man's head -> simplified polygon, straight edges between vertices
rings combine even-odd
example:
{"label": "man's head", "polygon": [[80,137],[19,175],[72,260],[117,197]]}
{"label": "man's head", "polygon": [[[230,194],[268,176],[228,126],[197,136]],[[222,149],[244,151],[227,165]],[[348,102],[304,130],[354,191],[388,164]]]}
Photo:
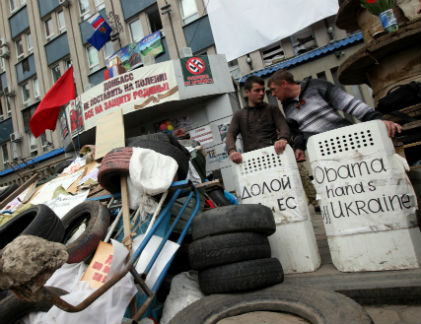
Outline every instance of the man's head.
{"label": "man's head", "polygon": [[274,73],[272,77],[269,79],[268,84],[273,96],[277,98],[281,101],[283,101],[287,99],[294,98],[299,95],[299,91],[300,87],[295,81],[293,76],[290,72],[281,70]]}
{"label": "man's head", "polygon": [[255,76],[251,76],[245,81],[244,90],[245,88],[245,93],[248,99],[248,105],[251,107],[259,105],[263,103],[263,99],[265,94],[264,80],[262,78]]}

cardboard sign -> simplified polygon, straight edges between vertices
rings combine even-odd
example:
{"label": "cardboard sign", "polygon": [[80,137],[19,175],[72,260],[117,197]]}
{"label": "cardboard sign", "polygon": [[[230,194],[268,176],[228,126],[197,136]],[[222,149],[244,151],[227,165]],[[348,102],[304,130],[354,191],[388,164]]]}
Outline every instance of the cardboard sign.
{"label": "cardboard sign", "polygon": [[100,242],[93,258],[86,271],[80,280],[84,281],[88,281],[92,290],[101,287],[106,280],[111,267],[113,256],[113,248],[112,244],[100,241]]}
{"label": "cardboard sign", "polygon": [[121,109],[118,109],[107,115],[98,119],[96,129],[96,136],[95,159],[97,160],[101,158],[114,148],[121,147],[125,147],[125,138],[123,117]]}

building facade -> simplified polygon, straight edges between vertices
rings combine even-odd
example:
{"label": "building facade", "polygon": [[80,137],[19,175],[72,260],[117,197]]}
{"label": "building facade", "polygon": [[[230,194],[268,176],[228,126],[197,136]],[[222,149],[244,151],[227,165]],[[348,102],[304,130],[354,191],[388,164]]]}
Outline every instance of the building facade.
{"label": "building facade", "polygon": [[[205,0],[117,0],[2,0],[0,4],[0,172],[0,185],[23,180],[14,170],[23,167],[29,161],[59,159],[64,154],[62,139],[59,127],[53,132],[49,130],[37,139],[32,135],[29,128],[30,118],[44,95],[69,66],[73,64],[75,84],[77,95],[104,81],[104,72],[106,68],[106,59],[119,49],[133,42],[137,42],[150,33],[161,30],[165,52],[154,58],[156,63],[185,56],[189,47],[194,55],[216,53]],[[250,53],[228,63],[240,94],[242,81],[251,73],[267,77],[277,69],[287,67],[300,79],[305,77],[322,78],[338,84],[336,70],[347,55],[360,46],[361,38],[350,35],[334,26],[335,17],[329,17],[277,43]],[[113,29],[110,39],[99,52],[86,41],[94,31],[87,19],[98,12],[105,18]],[[372,103],[369,88],[362,86],[344,86],[346,90],[367,102]],[[268,93],[268,100],[277,103]],[[303,57],[308,53],[315,53],[311,56]]]}

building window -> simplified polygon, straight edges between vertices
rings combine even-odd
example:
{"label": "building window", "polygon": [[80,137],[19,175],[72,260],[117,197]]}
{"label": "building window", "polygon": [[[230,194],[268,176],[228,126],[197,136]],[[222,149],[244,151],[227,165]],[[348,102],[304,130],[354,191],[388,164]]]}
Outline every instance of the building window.
{"label": "building window", "polygon": [[9,96],[5,96],[6,109],[7,113],[7,117],[10,117],[11,115],[11,107],[9,99]]}
{"label": "building window", "polygon": [[106,7],[105,6],[104,0],[95,0],[95,5],[96,11],[98,11]]}
{"label": "building window", "polygon": [[112,46],[112,41],[108,41],[104,46],[104,58],[106,59],[111,56],[114,52],[113,45]]}
{"label": "building window", "polygon": [[72,64],[72,62],[70,58],[67,58],[65,61],[65,65],[66,71]]}
{"label": "building window", "polygon": [[158,8],[159,7],[155,4],[147,9],[146,12],[148,18],[149,24],[152,33],[159,30],[162,29],[162,24],[159,11]]}
{"label": "building window", "polygon": [[141,40],[144,36],[143,30],[141,25],[141,21],[138,19],[129,24],[130,31],[131,37],[133,42],[137,42]]}
{"label": "building window", "polygon": [[7,167],[9,160],[9,156],[8,152],[7,143],[2,145],[1,144],[2,153],[3,163],[4,167]]}
{"label": "building window", "polygon": [[30,90],[29,83],[26,83],[22,84],[22,93],[23,103],[26,104],[30,101]]}
{"label": "building window", "polygon": [[52,74],[53,83],[55,83],[61,76],[61,71],[60,66],[61,65],[57,64],[51,68]]}
{"label": "building window", "polygon": [[65,31],[66,31],[66,29],[64,13],[63,11],[59,11],[57,14],[57,21],[59,32],[61,33]]}
{"label": "building window", "polygon": [[17,0],[9,0],[10,10],[10,12],[12,12],[16,10],[17,8]]}
{"label": "building window", "polygon": [[5,69],[5,65],[4,58],[2,57],[0,57],[0,71],[6,70]]}
{"label": "building window", "polygon": [[99,67],[99,62],[98,51],[92,46],[91,46],[87,48],[88,58],[89,68],[91,72],[95,70]]}
{"label": "building window", "polygon": [[294,48],[295,52],[296,55],[300,55],[310,50],[314,49],[318,46],[317,45],[315,41],[311,27],[307,27],[291,36],[292,43]]}
{"label": "building window", "polygon": [[51,18],[50,18],[46,20],[44,24],[45,28],[46,36],[47,40],[52,37],[53,34],[54,36],[54,31],[53,22]]}
{"label": "building window", "polygon": [[79,3],[80,13],[83,18],[83,19],[87,19],[89,17],[90,9],[89,0],[79,0]]}
{"label": "building window", "polygon": [[284,51],[283,50],[280,44],[275,44],[261,50],[262,57],[264,62],[265,66],[268,66],[279,62],[285,59]]}
{"label": "building window", "polygon": [[17,57],[18,59],[24,56],[24,51],[22,38],[20,38],[16,40],[16,45]]}
{"label": "building window", "polygon": [[36,78],[34,79],[33,80],[33,87],[34,97],[36,98],[40,98],[40,92],[39,83],[37,78]]}
{"label": "building window", "polygon": [[27,34],[26,32],[26,37],[27,47],[28,53],[32,53],[33,51],[32,37],[30,32],[28,32]]}
{"label": "building window", "polygon": [[45,131],[40,137],[41,139],[41,143],[43,152],[47,152],[48,150],[49,143],[46,136],[46,135]]}
{"label": "building window", "polygon": [[30,148],[31,156],[36,156],[37,154],[38,149],[37,140],[31,132],[30,134]]}
{"label": "building window", "polygon": [[3,108],[1,98],[0,96],[0,121],[3,121],[4,117],[3,115],[4,111],[3,113]]}
{"label": "building window", "polygon": [[187,24],[199,18],[199,15],[196,3],[196,0],[180,0],[181,15],[183,20],[183,24]]}

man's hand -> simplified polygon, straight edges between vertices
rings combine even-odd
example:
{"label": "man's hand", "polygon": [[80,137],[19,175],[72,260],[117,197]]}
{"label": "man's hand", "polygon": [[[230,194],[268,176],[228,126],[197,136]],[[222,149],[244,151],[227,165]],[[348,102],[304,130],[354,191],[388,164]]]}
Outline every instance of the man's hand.
{"label": "man's hand", "polygon": [[240,153],[236,151],[232,151],[229,155],[230,159],[235,163],[239,164],[242,163],[242,157],[241,153]]}
{"label": "man's hand", "polygon": [[280,139],[274,143],[274,147],[275,151],[277,154],[281,154],[284,150],[287,144],[288,144],[287,140],[283,139]]}
{"label": "man's hand", "polygon": [[301,162],[306,160],[305,155],[305,154],[304,150],[298,149],[296,149],[295,152],[295,157],[297,162]]}
{"label": "man's hand", "polygon": [[393,137],[392,138],[396,135],[397,131],[399,133],[401,133],[402,129],[402,126],[398,124],[388,120],[383,120],[383,121],[386,126],[388,133],[389,137]]}

